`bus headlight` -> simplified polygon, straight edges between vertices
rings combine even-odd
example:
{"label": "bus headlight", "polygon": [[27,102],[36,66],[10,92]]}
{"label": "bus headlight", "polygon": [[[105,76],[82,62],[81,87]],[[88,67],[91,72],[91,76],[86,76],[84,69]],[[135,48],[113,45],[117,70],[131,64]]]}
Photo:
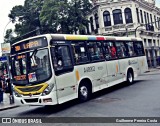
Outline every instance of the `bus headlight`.
{"label": "bus headlight", "polygon": [[21,97],[21,96],[17,91],[13,90],[14,95],[17,97]]}
{"label": "bus headlight", "polygon": [[54,84],[49,84],[51,85],[47,85],[49,86],[43,91],[42,96],[48,95],[52,90],[54,86]]}

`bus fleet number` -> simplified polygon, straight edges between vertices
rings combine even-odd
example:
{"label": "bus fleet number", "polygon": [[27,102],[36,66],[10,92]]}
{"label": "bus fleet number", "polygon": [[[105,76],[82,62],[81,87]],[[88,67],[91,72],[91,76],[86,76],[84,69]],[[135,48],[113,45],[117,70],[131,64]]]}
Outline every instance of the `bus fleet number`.
{"label": "bus fleet number", "polygon": [[88,72],[92,72],[95,71],[95,66],[90,66],[92,67],[88,67],[84,68],[84,73]]}

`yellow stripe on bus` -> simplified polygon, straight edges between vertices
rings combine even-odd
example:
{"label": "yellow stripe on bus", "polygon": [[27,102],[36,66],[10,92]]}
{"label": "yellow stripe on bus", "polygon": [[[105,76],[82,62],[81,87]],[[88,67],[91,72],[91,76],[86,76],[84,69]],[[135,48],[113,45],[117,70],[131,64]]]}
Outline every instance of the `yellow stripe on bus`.
{"label": "yellow stripe on bus", "polygon": [[66,40],[88,40],[88,37],[86,36],[66,36]]}
{"label": "yellow stripe on bus", "polygon": [[80,80],[80,76],[78,70],[76,70],[76,78],[78,82]]}
{"label": "yellow stripe on bus", "polygon": [[[20,94],[25,94],[23,95],[32,94],[42,93],[48,85],[47,83],[42,83],[42,84],[31,86],[15,86],[14,89],[16,91]],[[42,85],[44,86],[37,91],[34,91],[24,92],[20,90],[20,88],[24,89],[22,88],[36,87],[41,85]]]}
{"label": "yellow stripe on bus", "polygon": [[116,71],[118,74],[118,64],[116,64]]}

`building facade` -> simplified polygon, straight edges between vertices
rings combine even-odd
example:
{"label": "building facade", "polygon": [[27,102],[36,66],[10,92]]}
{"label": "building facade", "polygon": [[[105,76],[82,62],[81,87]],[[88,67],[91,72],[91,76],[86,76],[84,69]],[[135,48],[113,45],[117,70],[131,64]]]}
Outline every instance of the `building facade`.
{"label": "building facade", "polygon": [[155,0],[93,0],[94,7],[93,7],[92,11],[88,16],[89,21],[90,19],[89,28],[90,29],[88,29],[91,34],[95,34],[111,36],[123,36],[134,37],[138,37],[142,38],[144,45],[147,58],[148,66],[151,67],[156,67],[160,65],[160,8],[156,7],[155,2]]}

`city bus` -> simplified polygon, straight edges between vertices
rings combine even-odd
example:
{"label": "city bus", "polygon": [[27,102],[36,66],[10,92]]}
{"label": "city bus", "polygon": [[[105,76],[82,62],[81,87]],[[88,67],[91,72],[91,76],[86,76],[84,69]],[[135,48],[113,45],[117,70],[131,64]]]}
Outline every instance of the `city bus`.
{"label": "city bus", "polygon": [[69,101],[73,99],[78,99],[82,102],[86,101],[91,98],[93,93],[120,83],[122,82],[126,82],[131,85],[136,77],[141,74],[148,70],[148,67],[142,41],[140,38],[120,37],[103,36],[85,35],[76,35],[54,34],[46,34],[37,36],[28,38],[15,43],[11,45],[11,68],[14,97],[16,104],[23,105],[52,105],[61,104],[65,102]]}

